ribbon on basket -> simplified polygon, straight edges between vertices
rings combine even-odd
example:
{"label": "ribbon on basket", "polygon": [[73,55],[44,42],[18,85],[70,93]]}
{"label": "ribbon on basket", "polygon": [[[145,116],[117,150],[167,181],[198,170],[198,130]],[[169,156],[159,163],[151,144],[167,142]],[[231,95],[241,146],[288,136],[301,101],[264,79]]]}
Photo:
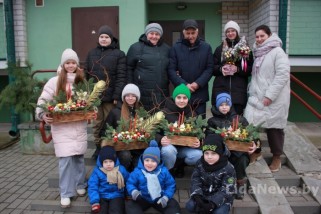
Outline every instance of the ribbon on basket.
{"label": "ribbon on basket", "polygon": [[51,133],[47,138],[45,130],[45,121],[41,121],[39,125],[39,131],[40,131],[43,142],[47,144],[50,142],[51,142],[52,138],[52,137]]}

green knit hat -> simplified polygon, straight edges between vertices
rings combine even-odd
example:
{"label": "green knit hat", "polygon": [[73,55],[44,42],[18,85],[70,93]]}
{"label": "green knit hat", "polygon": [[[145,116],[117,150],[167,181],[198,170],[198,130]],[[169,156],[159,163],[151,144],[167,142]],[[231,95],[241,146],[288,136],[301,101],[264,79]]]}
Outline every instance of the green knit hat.
{"label": "green knit hat", "polygon": [[191,93],[188,87],[184,84],[181,84],[175,88],[172,95],[172,96],[175,101],[176,96],[180,94],[183,94],[187,96],[188,100],[190,100],[191,94]]}

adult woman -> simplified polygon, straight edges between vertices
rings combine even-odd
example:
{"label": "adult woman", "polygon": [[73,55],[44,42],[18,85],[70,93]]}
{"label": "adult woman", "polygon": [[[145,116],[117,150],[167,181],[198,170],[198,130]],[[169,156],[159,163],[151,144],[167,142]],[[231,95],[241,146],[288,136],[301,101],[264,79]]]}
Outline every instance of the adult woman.
{"label": "adult woman", "polygon": [[284,137],[284,128],[286,127],[290,100],[290,67],[288,58],[282,48],[282,42],[276,34],[272,34],[270,28],[264,24],[255,29],[256,42],[253,47],[253,51],[255,59],[253,67],[252,77],[249,89],[249,98],[244,115],[250,123],[257,125],[263,123],[262,127],[266,128],[267,138],[273,157],[272,162],[269,167],[272,172],[276,172],[280,169],[281,165],[280,155],[283,153]]}
{"label": "adult woman", "polygon": [[224,30],[226,37],[220,46],[217,47],[214,53],[214,69],[213,73],[215,77],[213,85],[212,94],[212,105],[215,106],[215,102],[217,95],[223,92],[227,92],[231,95],[234,109],[238,115],[243,114],[244,109],[246,105],[247,99],[247,94],[248,78],[251,74],[253,61],[253,57],[251,53],[247,58],[245,58],[247,66],[242,66],[242,60],[238,59],[231,64],[227,63],[228,59],[226,59],[224,53],[228,50],[232,50],[241,40],[239,35],[240,31],[240,27],[235,21],[230,21],[225,24]]}
{"label": "adult woman", "polygon": [[85,68],[87,78],[94,78],[95,81],[103,80],[106,81],[109,77],[109,85],[103,93],[101,99],[101,104],[98,108],[98,112],[97,119],[93,128],[94,130],[94,141],[97,148],[93,156],[96,160],[99,153],[100,147],[100,134],[101,130],[110,111],[117,103],[121,98],[122,89],[126,83],[126,60],[125,53],[119,49],[119,44],[118,39],[113,36],[112,30],[109,26],[105,25],[100,27],[99,32],[98,45],[88,53],[86,61]]}
{"label": "adult woman", "polygon": [[161,26],[156,23],[152,23],[146,26],[144,34],[140,36],[139,41],[133,44],[129,49],[127,55],[127,64],[128,82],[136,84],[140,88],[141,94],[141,102],[147,111],[154,110],[160,104],[162,107],[164,98],[169,96],[169,82],[167,74],[167,69],[169,61],[168,56],[170,47],[162,41],[162,37],[163,31]]}

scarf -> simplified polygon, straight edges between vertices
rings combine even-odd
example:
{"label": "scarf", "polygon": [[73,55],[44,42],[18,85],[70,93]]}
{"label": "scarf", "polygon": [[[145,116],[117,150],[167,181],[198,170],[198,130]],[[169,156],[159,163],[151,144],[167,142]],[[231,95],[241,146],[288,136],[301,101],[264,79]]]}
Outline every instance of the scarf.
{"label": "scarf", "polygon": [[205,171],[208,172],[213,172],[218,170],[226,166],[228,162],[228,158],[224,155],[225,156],[221,155],[220,154],[220,158],[218,162],[212,165],[208,164],[204,159],[204,156],[201,157],[201,159],[202,165]]}
{"label": "scarf", "polygon": [[120,171],[119,170],[119,166],[115,167],[109,171],[105,169],[102,167],[99,169],[107,175],[107,182],[110,184],[117,184],[119,190],[125,187],[124,179]]}
{"label": "scarf", "polygon": [[269,40],[272,36],[274,37],[274,35],[272,35],[269,39],[268,37],[268,41],[267,41],[260,45],[258,45],[255,47],[254,47],[253,51],[255,58],[255,64],[254,69],[255,67],[255,73],[257,73],[258,72],[261,65],[266,54],[270,52],[273,49],[277,47],[281,47],[282,44],[281,41],[271,38],[273,39]]}
{"label": "scarf", "polygon": [[153,201],[154,200],[157,198],[161,197],[161,188],[160,183],[158,177],[159,173],[160,175],[161,170],[160,170],[155,174],[149,173],[142,169],[142,172],[147,180],[147,188],[150,195]]}

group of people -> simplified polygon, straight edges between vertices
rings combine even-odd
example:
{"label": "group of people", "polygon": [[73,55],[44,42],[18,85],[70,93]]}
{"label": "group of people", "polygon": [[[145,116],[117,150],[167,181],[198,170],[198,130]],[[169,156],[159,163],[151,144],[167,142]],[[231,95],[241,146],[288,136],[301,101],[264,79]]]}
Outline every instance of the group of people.
{"label": "group of people", "polygon": [[[96,148],[93,157],[98,163],[86,184],[84,157],[87,147],[87,125],[85,121],[54,123],[52,118],[40,108],[35,109],[37,118],[50,124],[56,156],[59,157],[59,184],[62,207],[69,207],[73,196],[85,196],[87,187],[93,213],[142,213],[151,206],[162,213],[180,213],[179,203],[173,198],[176,188],[174,177],[184,177],[184,165],[195,165],[191,180],[190,200],[186,204],[186,209],[191,212],[202,213],[229,213],[234,198],[241,199],[244,194],[241,190],[246,180],[245,168],[261,156],[258,139],[253,143],[248,152],[229,151],[220,135],[213,133],[212,128],[228,128],[236,117],[244,127],[250,123],[265,128],[273,159],[269,167],[272,172],[278,171],[281,166],[280,156],[283,152],[284,135],[290,100],[289,61],[282,47],[282,42],[278,36],[272,32],[268,26],[262,25],[255,29],[255,43],[251,52],[245,59],[236,59],[233,63],[227,62],[226,50],[231,50],[244,40],[240,37],[240,26],[234,21],[227,22],[224,28],[226,37],[213,53],[211,46],[199,37],[198,24],[194,19],[188,19],[183,22],[182,37],[171,48],[162,40],[163,28],[157,23],[148,24],[137,42],[130,46],[127,55],[119,49],[118,39],[114,37],[112,29],[108,26],[102,26],[99,30],[98,46],[89,52],[83,72],[79,67],[79,58],[72,49],[67,49],[62,53],[59,74],[47,82],[38,101],[38,106],[52,99],[61,92],[65,92],[76,84],[90,78],[96,81],[103,80],[110,83],[101,96],[101,102],[93,125]],[[136,117],[139,106],[151,113],[162,110],[168,123],[174,123],[182,117],[186,119],[200,115],[206,119],[206,103],[209,99],[208,82],[215,75],[211,100],[213,117],[208,120],[208,125],[205,129],[206,138],[197,140],[192,146],[175,146],[162,130],[159,130],[146,150],[116,151],[110,146],[101,146],[101,138],[105,133],[106,125],[116,128],[119,120],[128,120]],[[169,89],[170,82],[175,86],[172,94]]]}

